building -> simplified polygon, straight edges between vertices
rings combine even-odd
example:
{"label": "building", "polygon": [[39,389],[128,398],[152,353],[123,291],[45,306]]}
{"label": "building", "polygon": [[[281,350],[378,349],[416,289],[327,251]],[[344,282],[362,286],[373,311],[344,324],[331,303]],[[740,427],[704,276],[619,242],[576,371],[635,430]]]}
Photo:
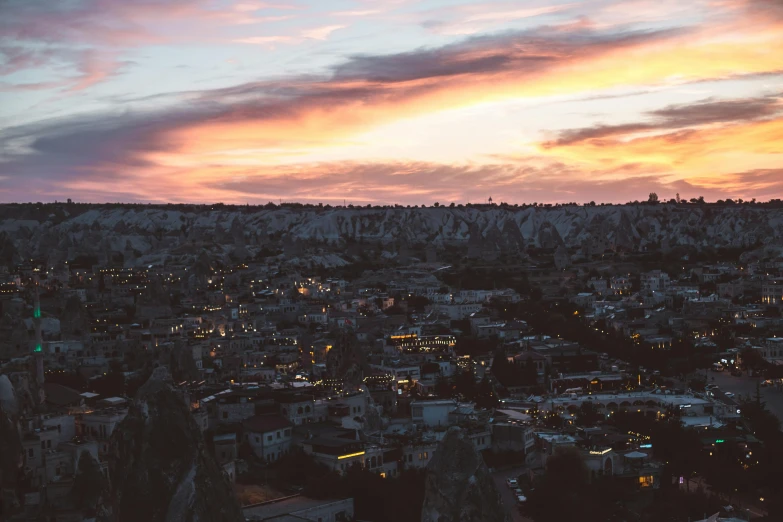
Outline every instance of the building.
{"label": "building", "polygon": [[315,406],[315,402],[312,396],[301,394],[295,394],[278,397],[280,405],[280,414],[287,419],[294,425],[299,425],[322,420],[316,412]]}
{"label": "building", "polygon": [[616,295],[626,295],[631,293],[632,283],[631,278],[620,276],[610,278],[610,288],[612,293]]}
{"label": "building", "polygon": [[658,270],[653,270],[653,271],[642,273],[640,283],[642,292],[663,292],[667,289],[669,282],[669,275],[665,272]]}
{"label": "building", "polygon": [[242,422],[245,439],[249,444],[255,455],[267,462],[274,462],[290,452],[293,423],[279,415],[265,415],[263,416],[254,416]]}
{"label": "building", "polygon": [[436,400],[434,401],[415,401],[411,402],[411,416],[412,420],[415,424],[429,427],[444,426],[449,426],[449,413],[456,408],[456,403],[451,400]]}
{"label": "building", "polygon": [[238,390],[220,395],[217,400],[216,409],[218,423],[224,424],[231,423],[237,423],[251,417],[255,414],[256,404],[256,393],[252,391]]}
{"label": "building", "polygon": [[596,300],[596,296],[592,293],[587,292],[583,292],[573,296],[569,299],[572,303],[581,308],[585,308],[589,309],[594,307]]}
{"label": "building", "polygon": [[213,437],[213,441],[215,452],[215,456],[218,463],[222,465],[237,458],[237,441],[235,433],[226,433],[224,434],[218,434]]}
{"label": "building", "polygon": [[302,446],[305,453],[312,455],[315,460],[327,466],[332,470],[342,474],[353,465],[364,466],[366,453],[364,443],[354,438],[345,438],[337,436],[320,436],[311,439],[307,439],[302,442]]}
{"label": "building", "polygon": [[95,438],[99,443],[99,453],[103,455],[109,452],[109,439],[114,430],[127,415],[129,409],[122,407],[110,407],[97,410],[84,414],[79,423],[81,427],[81,434]]}
{"label": "building", "polygon": [[773,279],[763,281],[762,286],[762,302],[766,304],[772,304],[779,305],[783,304],[783,280]]}

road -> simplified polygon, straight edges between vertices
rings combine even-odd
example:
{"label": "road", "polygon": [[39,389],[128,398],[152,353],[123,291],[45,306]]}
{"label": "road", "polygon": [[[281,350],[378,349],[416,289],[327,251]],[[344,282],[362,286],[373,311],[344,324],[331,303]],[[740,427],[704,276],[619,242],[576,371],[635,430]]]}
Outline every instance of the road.
{"label": "road", "polygon": [[509,488],[506,484],[506,479],[511,478],[516,478],[528,469],[525,467],[517,467],[510,469],[501,471],[493,472],[492,477],[501,496],[503,504],[512,522],[532,522],[531,520],[521,515],[517,507],[517,503],[514,491]]}
{"label": "road", "polygon": [[[708,375],[710,384],[715,384],[720,387],[721,392],[730,392],[735,394],[733,401],[736,405],[747,397],[754,398],[756,393],[756,387],[757,379],[754,377],[748,377],[745,372],[741,377],[733,377],[727,372],[714,372],[710,371]],[[783,391],[780,390],[773,386],[760,388],[761,397],[768,410],[779,418],[783,423]]]}

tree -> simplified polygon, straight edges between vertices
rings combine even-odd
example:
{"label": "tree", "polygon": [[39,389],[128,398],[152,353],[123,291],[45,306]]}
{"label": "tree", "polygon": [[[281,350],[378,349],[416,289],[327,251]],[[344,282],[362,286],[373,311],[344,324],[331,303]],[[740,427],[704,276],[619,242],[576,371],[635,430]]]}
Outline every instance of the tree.
{"label": "tree", "polygon": [[497,406],[498,399],[486,374],[478,386],[475,402],[477,407],[491,409]]}
{"label": "tree", "polygon": [[577,413],[576,420],[577,425],[582,426],[592,426],[600,420],[603,419],[603,415],[596,409],[592,402],[585,401],[581,404]]}
{"label": "tree", "polygon": [[456,393],[460,394],[468,400],[471,401],[476,397],[477,391],[477,387],[473,373],[469,368],[458,375],[455,380],[455,388]]}
{"label": "tree", "polygon": [[453,386],[449,378],[441,375],[437,378],[434,390],[436,396],[444,399],[451,398],[453,390]]}
{"label": "tree", "polygon": [[649,193],[648,202],[650,204],[657,204],[659,201],[658,195],[654,192]]}

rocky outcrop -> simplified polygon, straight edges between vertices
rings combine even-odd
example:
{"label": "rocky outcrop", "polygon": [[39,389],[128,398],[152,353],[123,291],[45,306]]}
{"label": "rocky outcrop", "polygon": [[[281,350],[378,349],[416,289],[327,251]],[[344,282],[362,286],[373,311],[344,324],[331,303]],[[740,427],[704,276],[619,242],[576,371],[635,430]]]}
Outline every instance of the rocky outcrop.
{"label": "rocky outcrop", "polygon": [[171,377],[165,367],[159,367],[140,389],[127,416],[112,435],[111,477],[112,489],[112,510],[116,522],[240,522],[244,520],[240,507],[222,470],[207,451],[202,435],[186,407],[182,398],[171,385]]}
{"label": "rocky outcrop", "polygon": [[14,415],[18,413],[19,406],[13,385],[7,375],[3,374],[0,377],[0,408],[9,414]]}
{"label": "rocky outcrop", "polygon": [[[779,206],[743,205],[639,204],[635,205],[524,207],[509,206],[400,208],[251,208],[196,206],[181,207],[85,206],[70,213],[58,212],[54,204],[43,213],[22,208],[0,206],[0,257],[17,258],[22,254],[52,252],[53,241],[59,241],[58,249],[70,259],[79,253],[96,254],[98,249],[142,253],[141,257],[126,255],[126,262],[143,264],[149,252],[162,259],[187,243],[197,243],[217,260],[230,253],[237,257],[248,255],[255,256],[260,250],[260,242],[244,240],[249,234],[285,245],[288,257],[301,256],[300,246],[333,245],[342,246],[351,241],[380,242],[386,244],[403,241],[411,245],[459,245],[467,249],[481,247],[488,241],[490,248],[508,251],[530,247],[554,249],[563,244],[568,248],[580,247],[587,238],[623,250],[643,250],[647,245],[665,242],[669,247],[684,246],[700,249],[752,245],[758,242],[778,246],[783,236],[783,208]],[[209,256],[205,256],[200,265],[209,264]]]}
{"label": "rocky outcrop", "polygon": [[457,427],[453,427],[448,430],[427,467],[426,487],[421,519],[422,522],[504,522],[508,520],[493,481],[482,458],[465,431]]}
{"label": "rocky outcrop", "polygon": [[21,505],[16,491],[17,481],[23,461],[22,447],[18,424],[14,416],[8,413],[0,406],[0,509],[0,515],[14,513]]}

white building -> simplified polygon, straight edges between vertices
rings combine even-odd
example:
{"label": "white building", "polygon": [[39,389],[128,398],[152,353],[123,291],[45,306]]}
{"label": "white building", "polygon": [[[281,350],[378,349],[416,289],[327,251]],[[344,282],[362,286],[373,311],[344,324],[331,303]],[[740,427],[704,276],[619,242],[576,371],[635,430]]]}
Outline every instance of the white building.
{"label": "white building", "polygon": [[126,417],[128,412],[127,408],[104,408],[83,415],[80,424],[82,434],[91,436],[99,441],[99,453],[104,454],[108,453],[109,447],[109,439],[114,430],[119,424]]}
{"label": "white building", "polygon": [[412,420],[415,424],[429,427],[444,426],[448,426],[449,412],[455,409],[456,403],[451,400],[436,400],[434,401],[415,401],[411,402],[411,414]]}
{"label": "white building", "polygon": [[767,280],[762,283],[762,302],[768,304],[783,304],[783,280]]}
{"label": "white building", "polygon": [[279,459],[290,451],[292,435],[292,423],[278,415],[269,415],[265,416],[253,416],[243,422],[244,435],[255,455],[267,462],[273,462]]}
{"label": "white building", "polygon": [[666,273],[659,270],[653,270],[653,271],[642,273],[640,282],[642,291],[647,292],[662,292],[667,289],[669,282],[669,275]]}

